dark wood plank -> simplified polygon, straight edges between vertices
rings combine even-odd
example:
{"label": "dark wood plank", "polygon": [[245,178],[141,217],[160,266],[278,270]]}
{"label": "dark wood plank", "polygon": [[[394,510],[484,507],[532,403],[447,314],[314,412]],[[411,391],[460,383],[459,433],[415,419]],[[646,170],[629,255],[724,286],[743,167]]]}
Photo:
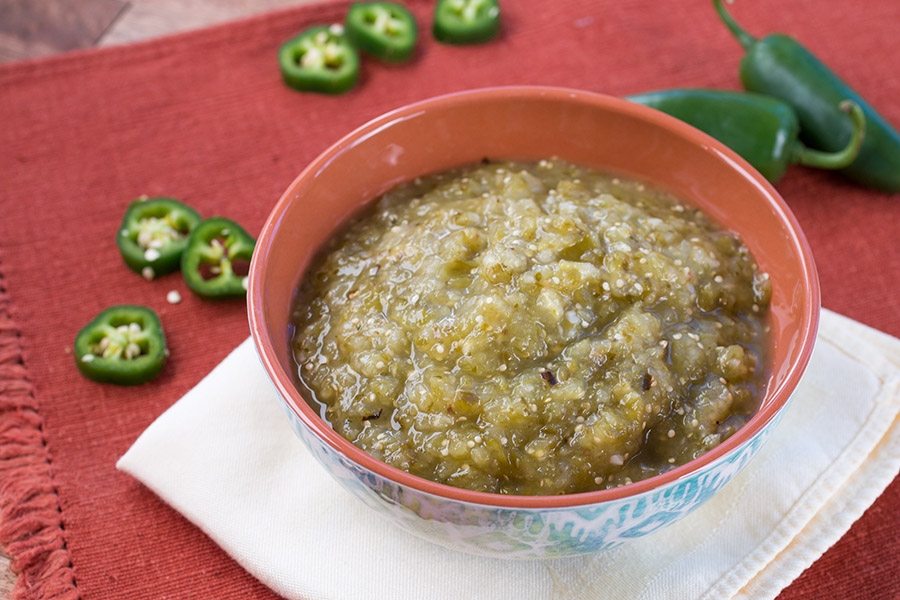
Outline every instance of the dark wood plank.
{"label": "dark wood plank", "polygon": [[0,0],[0,62],[48,55],[93,46],[129,4],[120,0]]}

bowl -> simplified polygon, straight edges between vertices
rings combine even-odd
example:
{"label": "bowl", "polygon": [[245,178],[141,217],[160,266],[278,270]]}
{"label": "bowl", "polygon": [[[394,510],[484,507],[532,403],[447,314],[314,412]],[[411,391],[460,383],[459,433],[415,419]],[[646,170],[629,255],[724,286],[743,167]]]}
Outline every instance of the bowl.
{"label": "bowl", "polygon": [[[248,305],[251,334],[262,365],[275,388],[294,431],[324,468],[353,495],[409,532],[455,550],[502,558],[548,558],[596,552],[654,532],[690,513],[722,489],[750,461],[771,434],[805,370],[813,348],[819,316],[819,288],[810,248],[790,211],[775,189],[739,156],[709,136],[665,114],[617,98],[571,89],[528,86],[489,88],[445,95],[415,103],[382,115],[345,136],[310,163],[281,196],[260,233],[249,274]],[[770,363],[760,408],[736,434],[702,456],[654,477],[613,489],[555,496],[514,496],[464,490],[426,480],[391,467],[358,449],[332,429],[306,401],[294,384],[289,321],[292,299],[305,270],[320,245],[363,206],[397,184],[419,176],[477,162],[484,157],[537,160],[556,156],[577,164],[653,182],[707,212],[718,224],[739,234],[772,282]]]}

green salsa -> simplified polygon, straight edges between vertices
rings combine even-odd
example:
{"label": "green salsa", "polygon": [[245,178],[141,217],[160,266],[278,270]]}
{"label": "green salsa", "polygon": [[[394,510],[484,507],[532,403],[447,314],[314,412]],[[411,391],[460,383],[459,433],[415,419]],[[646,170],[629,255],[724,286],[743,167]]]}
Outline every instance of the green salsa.
{"label": "green salsa", "polygon": [[757,409],[763,384],[770,282],[739,238],[661,189],[554,160],[486,163],[413,181],[387,192],[327,244],[304,276],[292,314],[298,385],[313,407],[347,440],[386,463],[424,478],[467,489],[505,494],[550,495],[610,488],[653,476],[697,457],[736,432]]}

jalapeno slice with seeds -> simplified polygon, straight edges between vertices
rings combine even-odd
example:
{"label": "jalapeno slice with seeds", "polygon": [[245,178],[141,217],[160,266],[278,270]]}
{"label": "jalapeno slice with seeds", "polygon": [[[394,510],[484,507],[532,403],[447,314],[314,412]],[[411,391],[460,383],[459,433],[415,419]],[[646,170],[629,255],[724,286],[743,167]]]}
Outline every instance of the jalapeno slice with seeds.
{"label": "jalapeno slice with seeds", "polygon": [[93,381],[121,385],[136,385],[147,382],[159,375],[165,365],[168,355],[164,333],[159,319],[155,312],[146,307],[137,305],[118,305],[106,309],[100,313],[77,334],[74,344],[76,366],[85,377]]}
{"label": "jalapeno slice with seeds", "polygon": [[359,50],[381,60],[389,62],[405,62],[413,57],[417,37],[417,27],[414,17],[404,6],[391,2],[359,2],[351,5],[344,23],[346,34]]}
{"label": "jalapeno slice with seeds", "polygon": [[438,41],[450,44],[472,44],[485,42],[491,40],[498,34],[500,27],[500,7],[497,0],[439,0],[435,8],[433,27],[433,35]]}
{"label": "jalapeno slice with seeds", "polygon": [[234,221],[220,217],[213,217],[202,222],[194,229],[188,241],[188,245],[182,257],[181,268],[186,284],[198,296],[211,299],[238,297],[246,295],[249,266],[255,246],[255,239]]}
{"label": "jalapeno slice with seeds", "polygon": [[357,83],[359,72],[359,59],[357,51],[346,35],[344,29],[341,25],[320,26],[311,27],[282,45],[279,52],[279,63],[284,82],[291,88],[301,91],[335,94],[346,92]]}
{"label": "jalapeno slice with seeds", "polygon": [[132,270],[150,279],[176,271],[180,265],[181,255],[187,244],[187,240],[192,230],[201,220],[201,216],[191,207],[173,198],[165,197],[140,198],[129,204],[118,232],[117,244],[125,264]]}

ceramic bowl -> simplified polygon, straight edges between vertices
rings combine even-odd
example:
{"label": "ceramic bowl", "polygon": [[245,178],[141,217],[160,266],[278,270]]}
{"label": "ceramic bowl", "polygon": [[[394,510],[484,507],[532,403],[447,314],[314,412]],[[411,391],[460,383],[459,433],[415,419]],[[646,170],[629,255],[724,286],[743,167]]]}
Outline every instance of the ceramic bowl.
{"label": "ceramic bowl", "polygon": [[[410,532],[453,549],[502,558],[543,558],[595,552],[655,531],[687,515],[719,491],[752,459],[774,428],[805,370],[813,347],[819,315],[819,289],[811,252],[790,210],[772,186],[740,157],[702,132],[654,110],[616,98],[575,90],[540,87],[502,87],[462,92],[418,102],[380,116],[341,139],[312,162],[284,192],[261,231],[250,271],[248,299],[250,329],[261,361],[279,396],[293,429],[326,470],[356,497]],[[740,235],[772,282],[770,365],[760,410],[735,435],[699,458],[650,479],[609,490],[557,496],[511,496],[463,490],[425,480],[393,468],[351,445],[318,416],[295,387],[289,345],[289,311],[297,286],[317,248],[364,205],[403,180],[476,162],[485,157],[500,159],[540,159],[558,156],[576,164],[654,182],[707,212],[722,225]]]}

